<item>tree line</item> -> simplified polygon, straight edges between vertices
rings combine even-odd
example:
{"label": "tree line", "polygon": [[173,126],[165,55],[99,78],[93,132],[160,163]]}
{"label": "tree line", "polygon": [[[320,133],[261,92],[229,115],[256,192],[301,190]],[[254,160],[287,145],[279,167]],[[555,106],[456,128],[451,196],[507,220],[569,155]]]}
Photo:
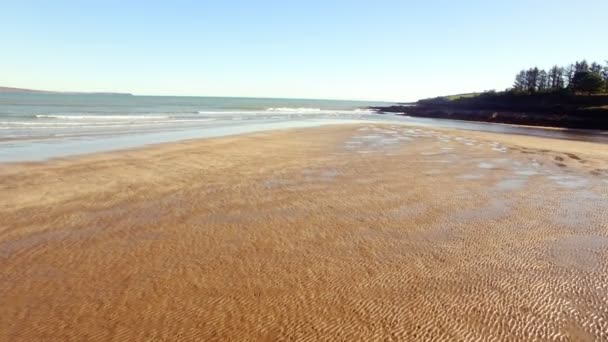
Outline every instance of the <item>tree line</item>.
{"label": "tree line", "polygon": [[521,71],[517,74],[513,88],[514,91],[524,93],[555,92],[565,92],[591,94],[608,91],[608,60],[604,66],[595,62],[590,64],[585,60],[576,62],[564,67],[555,65],[548,70],[540,69],[536,67]]}

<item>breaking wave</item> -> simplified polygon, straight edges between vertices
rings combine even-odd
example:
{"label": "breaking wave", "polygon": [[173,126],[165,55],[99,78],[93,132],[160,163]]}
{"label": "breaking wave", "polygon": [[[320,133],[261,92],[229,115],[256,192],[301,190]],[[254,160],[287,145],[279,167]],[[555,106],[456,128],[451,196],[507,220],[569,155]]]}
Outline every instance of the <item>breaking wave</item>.
{"label": "breaking wave", "polygon": [[50,119],[76,120],[139,120],[162,119],[169,119],[173,117],[169,115],[62,115],[44,114],[40,114],[35,116],[35,118]]}

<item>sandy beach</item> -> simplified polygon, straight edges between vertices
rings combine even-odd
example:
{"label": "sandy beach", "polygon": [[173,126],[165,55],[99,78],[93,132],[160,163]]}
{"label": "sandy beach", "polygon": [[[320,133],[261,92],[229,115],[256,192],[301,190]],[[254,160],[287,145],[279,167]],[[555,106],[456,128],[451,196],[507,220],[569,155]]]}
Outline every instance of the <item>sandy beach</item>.
{"label": "sandy beach", "polygon": [[179,142],[136,149],[41,162],[0,165],[0,341],[350,341],[531,340],[589,341],[608,340],[608,145],[522,136],[368,123],[273,131],[238,136]]}

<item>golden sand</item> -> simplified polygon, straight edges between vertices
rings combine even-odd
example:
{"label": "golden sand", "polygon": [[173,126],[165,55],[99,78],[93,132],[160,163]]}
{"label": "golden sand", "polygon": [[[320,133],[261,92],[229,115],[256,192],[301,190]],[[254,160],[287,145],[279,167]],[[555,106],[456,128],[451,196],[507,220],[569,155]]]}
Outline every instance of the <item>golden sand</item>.
{"label": "golden sand", "polygon": [[0,166],[0,341],[208,341],[295,340],[299,341],[522,340],[608,340],[608,147],[596,144],[491,134],[368,124],[272,132],[235,137],[186,142],[49,162]]}

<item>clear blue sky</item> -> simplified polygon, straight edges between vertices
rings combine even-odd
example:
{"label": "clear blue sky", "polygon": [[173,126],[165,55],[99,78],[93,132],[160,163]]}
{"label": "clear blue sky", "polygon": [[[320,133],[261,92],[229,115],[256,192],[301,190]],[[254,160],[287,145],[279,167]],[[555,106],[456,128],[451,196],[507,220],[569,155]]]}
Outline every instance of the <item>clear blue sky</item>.
{"label": "clear blue sky", "polygon": [[608,0],[577,1],[565,0],[453,1],[359,0],[253,1],[85,1],[18,1],[0,0],[1,49],[0,54],[0,85],[57,90],[118,91],[140,94],[251,96],[391,100],[409,100],[438,95],[509,87],[517,71],[525,67],[564,64],[583,58],[600,61],[608,59]]}

